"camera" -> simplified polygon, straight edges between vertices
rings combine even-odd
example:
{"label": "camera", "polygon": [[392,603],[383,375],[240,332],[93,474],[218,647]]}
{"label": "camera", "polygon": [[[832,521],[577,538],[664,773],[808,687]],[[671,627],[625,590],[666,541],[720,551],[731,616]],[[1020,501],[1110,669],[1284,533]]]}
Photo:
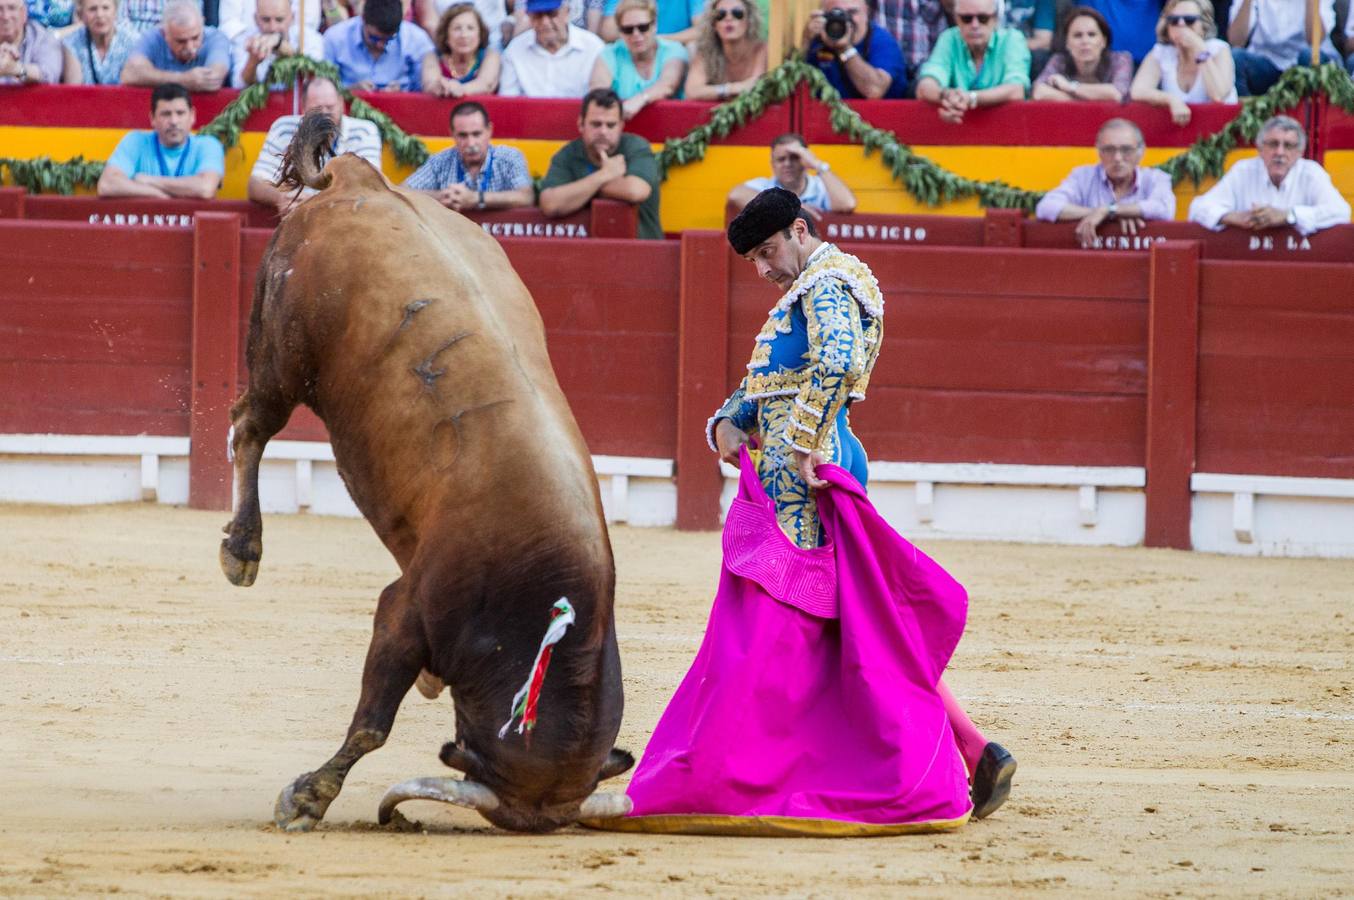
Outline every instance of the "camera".
{"label": "camera", "polygon": [[848,11],[841,9],[831,9],[824,14],[823,31],[826,37],[833,41],[839,41],[851,31],[851,15]]}

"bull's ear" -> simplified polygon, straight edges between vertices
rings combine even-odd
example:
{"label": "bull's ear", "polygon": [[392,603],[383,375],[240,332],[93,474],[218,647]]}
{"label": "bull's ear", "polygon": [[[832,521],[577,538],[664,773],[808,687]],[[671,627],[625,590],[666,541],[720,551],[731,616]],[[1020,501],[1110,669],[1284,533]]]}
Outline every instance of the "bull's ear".
{"label": "bull's ear", "polygon": [[439,755],[442,762],[449,767],[462,772],[473,779],[482,767],[482,762],[476,753],[459,743],[449,742],[443,745]]}
{"label": "bull's ear", "polygon": [[605,780],[619,775],[629,770],[636,763],[633,755],[628,751],[618,748],[613,748],[610,752],[607,759],[602,768],[598,780]]}

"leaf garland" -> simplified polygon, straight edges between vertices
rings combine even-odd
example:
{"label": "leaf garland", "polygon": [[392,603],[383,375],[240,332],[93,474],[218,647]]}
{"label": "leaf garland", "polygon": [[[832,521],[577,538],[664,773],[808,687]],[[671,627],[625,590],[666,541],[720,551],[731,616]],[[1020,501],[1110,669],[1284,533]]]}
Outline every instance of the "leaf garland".
{"label": "leaf garland", "polygon": [[[877,152],[893,177],[914,199],[931,206],[975,196],[983,206],[1032,210],[1043,194],[996,181],[980,181],[960,176],[913,152],[894,132],[875,128],[849,107],[819,69],[793,56],[758,80],[749,90],[711,110],[708,120],[680,138],[667,139],[658,159],[665,180],[670,169],[702,160],[712,141],[761,116],[770,105],[786,101],[803,82],[815,99],[827,106],[831,130],[860,145],[867,156]],[[1156,166],[1171,175],[1173,185],[1190,178],[1195,184],[1223,173],[1227,154],[1244,142],[1253,142],[1263,121],[1317,94],[1324,94],[1332,105],[1354,114],[1354,82],[1340,65],[1330,62],[1319,67],[1290,67],[1264,96],[1245,98],[1236,117],[1214,134],[1197,139],[1188,149]],[[10,181],[34,193],[72,194],[76,187],[95,187],[104,164],[79,157],[59,163],[46,156],[25,160],[0,157],[0,176],[8,169]],[[429,157],[428,148],[420,139],[401,130],[387,114],[340,88],[352,116],[373,122],[401,165],[417,166]],[[226,148],[237,145],[247,118],[267,104],[269,85],[255,84],[245,89],[199,132],[217,137]],[[300,55],[275,61],[269,76],[270,83],[291,86],[301,76],[321,76],[340,84],[337,66]]]}

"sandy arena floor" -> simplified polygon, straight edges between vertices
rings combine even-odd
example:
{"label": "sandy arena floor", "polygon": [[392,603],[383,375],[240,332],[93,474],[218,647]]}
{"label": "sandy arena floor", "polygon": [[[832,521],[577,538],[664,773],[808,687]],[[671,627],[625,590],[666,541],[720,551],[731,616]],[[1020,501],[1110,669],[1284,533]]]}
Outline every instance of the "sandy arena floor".
{"label": "sandy arena floor", "polygon": [[[497,833],[474,813],[422,802],[403,807],[426,833],[383,831],[373,821],[384,788],[407,777],[445,773],[435,754],[451,730],[450,704],[409,696],[389,745],[360,763],[320,829],[309,835],[283,835],[268,823],[280,787],[330,756],[349,722],[376,595],[395,569],[364,522],[310,517],[266,517],[264,567],[253,589],[230,588],[216,567],[221,513],[124,506],[72,509],[0,506],[0,894],[26,896],[89,894],[239,896],[566,896],[590,891],[618,896],[1004,896],[1050,891],[1064,894],[1329,896],[1354,890],[1354,561],[1241,560],[1173,552],[937,543],[924,547],[970,587],[972,616],[949,679],[978,722],[1021,760],[1013,799],[996,816],[952,834],[849,841],[631,836],[573,830],[539,838]],[[704,625],[720,559],[716,535],[619,528],[613,532],[619,572],[618,612],[627,691],[627,716],[620,743],[638,753],[693,654]]]}

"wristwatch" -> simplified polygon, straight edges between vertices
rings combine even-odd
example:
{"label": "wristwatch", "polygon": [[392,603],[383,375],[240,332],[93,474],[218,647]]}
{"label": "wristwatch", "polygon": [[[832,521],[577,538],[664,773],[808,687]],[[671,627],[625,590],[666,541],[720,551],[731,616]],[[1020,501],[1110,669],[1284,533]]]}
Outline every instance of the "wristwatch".
{"label": "wristwatch", "polygon": [[478,191],[478,196],[477,209],[482,210],[486,209],[485,193],[482,189]]}
{"label": "wristwatch", "polygon": [[860,53],[858,51],[853,45],[838,55],[838,58],[843,65]]}
{"label": "wristwatch", "polygon": [[1290,208],[1287,213],[1286,218],[1286,223],[1290,226],[1295,226],[1297,223],[1297,218],[1295,210]]}
{"label": "wristwatch", "polygon": [[829,164],[825,162],[820,161],[817,166],[816,169],[819,174],[830,172],[831,168]]}
{"label": "wristwatch", "polygon": [[1198,65],[1204,63],[1212,57],[1212,53],[1208,50],[1205,50],[1198,53],[1195,57],[1195,61]]}
{"label": "wristwatch", "polygon": [[1118,206],[1117,201],[1113,201],[1107,205],[1107,216],[1111,219],[1116,219],[1118,214]]}

